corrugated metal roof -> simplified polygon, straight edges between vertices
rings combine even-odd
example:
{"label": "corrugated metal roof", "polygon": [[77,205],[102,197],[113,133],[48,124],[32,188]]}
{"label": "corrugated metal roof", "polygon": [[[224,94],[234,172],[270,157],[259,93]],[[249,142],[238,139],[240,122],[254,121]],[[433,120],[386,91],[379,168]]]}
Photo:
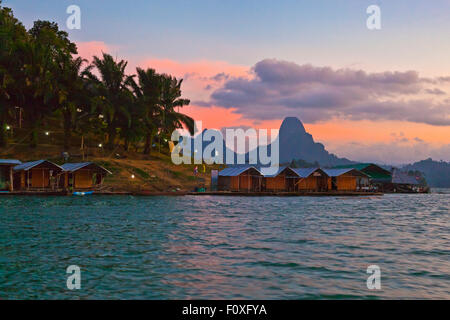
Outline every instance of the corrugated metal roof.
{"label": "corrugated metal roof", "polygon": [[356,164],[342,165],[334,166],[333,169],[344,169],[353,168],[358,170],[362,170],[366,168],[371,165],[373,165],[370,163],[354,163]]}
{"label": "corrugated metal roof", "polygon": [[[378,165],[371,163],[355,163],[357,164],[345,165],[341,165],[333,167],[333,169],[343,169],[352,168],[360,171],[364,171],[365,169],[365,172],[370,178],[375,179],[385,179],[390,180],[391,176],[391,172]],[[372,170],[366,170],[366,169],[371,166],[372,166],[376,168],[381,172],[377,172]]]}
{"label": "corrugated metal roof", "polygon": [[356,169],[352,168],[343,168],[341,169],[323,169],[323,170],[328,176],[333,177],[337,177],[344,174],[349,172],[355,170],[361,175],[367,176],[367,175],[360,171]]}
{"label": "corrugated metal roof", "polygon": [[254,166],[248,165],[244,165],[246,166],[237,166],[229,167],[224,169],[219,172],[219,176],[237,176],[251,168],[255,169],[256,170],[260,173],[260,171]]}
{"label": "corrugated metal roof", "polygon": [[392,183],[399,184],[419,185],[420,184],[417,180],[415,176],[408,175],[408,173],[404,172],[394,171],[394,173],[392,179]]}
{"label": "corrugated metal roof", "polygon": [[95,163],[91,162],[84,162],[80,163],[66,163],[61,166],[65,172],[66,171],[73,172],[90,165],[94,165],[98,167],[106,172],[110,174],[112,174],[110,171],[99,165]]}
{"label": "corrugated metal roof", "polygon": [[12,159],[0,159],[0,165],[18,165],[22,163],[20,160]]}
{"label": "corrugated metal roof", "polygon": [[[283,167],[279,167],[276,173],[272,174],[267,174],[263,176],[265,177],[274,177],[278,176],[281,172],[287,168],[286,166],[281,166]],[[262,172],[262,170],[261,169],[265,167],[260,167],[259,166],[258,171]],[[266,167],[269,168],[271,167]]]}
{"label": "corrugated metal roof", "polygon": [[291,168],[298,176],[302,178],[306,178],[308,177],[319,168]]}
{"label": "corrugated metal roof", "polygon": [[35,161],[23,163],[14,167],[13,169],[16,171],[24,170],[26,171],[31,169],[45,162],[47,162],[63,170],[60,166],[49,161],[45,160],[38,160],[36,161]]}

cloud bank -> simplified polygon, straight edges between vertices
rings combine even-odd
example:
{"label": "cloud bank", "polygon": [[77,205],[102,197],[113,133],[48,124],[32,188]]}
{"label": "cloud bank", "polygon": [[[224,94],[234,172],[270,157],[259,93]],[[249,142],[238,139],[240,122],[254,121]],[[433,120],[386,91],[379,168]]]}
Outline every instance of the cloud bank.
{"label": "cloud bank", "polygon": [[366,120],[395,120],[422,123],[438,126],[450,126],[450,100],[443,88],[438,88],[439,85],[444,86],[447,81],[447,77],[433,79],[421,78],[416,71],[369,73],[361,70],[343,69],[334,69],[330,67],[319,67],[272,59],[266,59],[257,63],[252,69],[253,77],[222,77],[223,82],[222,86],[212,91],[209,100],[198,102],[198,106],[218,106],[233,109],[247,119],[262,120],[281,119],[287,116],[299,116],[304,122],[311,123],[335,119]]}

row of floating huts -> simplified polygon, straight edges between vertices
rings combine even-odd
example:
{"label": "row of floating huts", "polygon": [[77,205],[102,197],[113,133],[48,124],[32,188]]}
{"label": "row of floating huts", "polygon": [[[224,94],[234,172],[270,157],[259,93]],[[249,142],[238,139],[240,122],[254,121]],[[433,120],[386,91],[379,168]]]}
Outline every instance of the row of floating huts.
{"label": "row of floating huts", "polygon": [[13,159],[0,159],[0,190],[7,191],[36,191],[87,190],[97,189],[101,187],[106,175],[111,174],[111,172],[99,165],[92,162],[72,163],[67,163],[59,165],[47,160],[40,160],[22,163],[21,161]]}
{"label": "row of floating huts", "polygon": [[[246,192],[326,192],[331,191],[354,192],[361,192],[372,191],[385,192],[392,189],[394,190],[397,183],[391,172],[375,164],[368,163],[366,164],[359,164],[329,168],[304,168],[280,167],[276,173],[271,175],[264,175],[260,167],[249,165],[235,166],[226,168],[218,172],[217,183],[217,191],[223,191]],[[411,190],[418,183],[410,180],[404,190]],[[403,182],[399,181],[402,186]]]}

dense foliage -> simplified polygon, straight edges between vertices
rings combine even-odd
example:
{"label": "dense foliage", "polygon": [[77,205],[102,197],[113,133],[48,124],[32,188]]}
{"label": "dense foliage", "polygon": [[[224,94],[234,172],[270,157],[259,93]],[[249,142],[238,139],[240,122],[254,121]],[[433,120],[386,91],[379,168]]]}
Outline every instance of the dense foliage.
{"label": "dense foliage", "polygon": [[100,141],[104,141],[107,148],[112,149],[122,146],[127,151],[131,145],[136,149],[148,154],[155,143],[161,146],[161,141],[166,141],[175,128],[187,127],[192,133],[195,127],[193,119],[179,112],[179,108],[188,105],[190,101],[181,97],[181,80],[166,74],[159,74],[154,70],[137,68],[136,75],[127,75],[126,70],[127,62],[123,60],[118,61],[108,54],[104,53],[100,57],[94,56],[92,64],[77,56],[77,45],[70,41],[66,32],[59,29],[57,24],[49,21],[36,21],[30,30],[26,30],[20,21],[15,18],[11,9],[2,6],[0,1],[0,147],[4,147],[8,144],[7,133],[11,123],[17,122],[17,113],[20,112],[20,126],[27,129],[27,139],[30,147],[36,147],[38,143],[38,133],[44,130],[45,123],[50,119],[57,119],[64,132],[63,150],[69,149],[74,134],[82,137],[89,134],[98,136]]}

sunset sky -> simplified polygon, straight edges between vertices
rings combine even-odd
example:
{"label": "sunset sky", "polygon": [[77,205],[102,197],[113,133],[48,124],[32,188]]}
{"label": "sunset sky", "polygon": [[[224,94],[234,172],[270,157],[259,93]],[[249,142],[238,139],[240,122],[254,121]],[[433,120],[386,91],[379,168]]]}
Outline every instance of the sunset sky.
{"label": "sunset sky", "polygon": [[[135,66],[151,67],[184,79],[183,94],[192,104],[183,111],[204,123],[202,127],[217,128],[242,126],[260,128],[278,128],[285,116],[297,116],[317,141],[323,143],[329,152],[354,160],[394,164],[406,163],[431,157],[436,160],[450,161],[450,1],[446,0],[421,1],[409,0],[380,1],[372,0],[325,1],[207,0],[139,0],[127,1],[85,0],[81,1],[43,0],[38,1],[11,0],[2,2],[29,28],[36,19],[56,21],[78,45],[80,55],[89,59],[103,51],[129,61],[128,72],[134,74]],[[73,3],[81,8],[81,30],[68,30],[66,26],[66,8]],[[366,26],[366,8],[373,3],[381,8],[381,30],[369,30]]]}

